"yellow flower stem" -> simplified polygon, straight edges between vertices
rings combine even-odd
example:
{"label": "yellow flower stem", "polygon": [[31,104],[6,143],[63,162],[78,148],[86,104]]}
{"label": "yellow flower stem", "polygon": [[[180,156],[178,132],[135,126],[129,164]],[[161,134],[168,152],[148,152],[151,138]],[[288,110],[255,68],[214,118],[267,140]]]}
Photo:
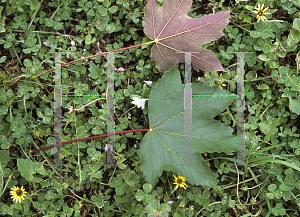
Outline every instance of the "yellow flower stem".
{"label": "yellow flower stem", "polygon": [[175,191],[176,189],[177,191],[178,186],[176,186],[170,194],[170,197]]}
{"label": "yellow flower stem", "polygon": [[266,22],[285,22],[282,20],[266,20],[268,21],[263,21]]}

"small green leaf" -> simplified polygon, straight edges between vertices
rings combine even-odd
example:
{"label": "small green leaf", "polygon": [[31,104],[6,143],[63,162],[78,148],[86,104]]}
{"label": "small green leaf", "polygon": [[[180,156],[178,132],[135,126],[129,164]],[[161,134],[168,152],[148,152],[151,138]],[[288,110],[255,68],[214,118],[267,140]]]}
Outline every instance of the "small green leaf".
{"label": "small green leaf", "polygon": [[99,14],[104,17],[107,15],[107,8],[106,8],[101,5],[100,6],[98,10]]}
{"label": "small green leaf", "polygon": [[297,6],[300,6],[300,0],[292,0],[293,4]]}
{"label": "small green leaf", "polygon": [[80,43],[84,42],[83,41],[83,39],[79,37],[75,37],[75,40]]}
{"label": "small green leaf", "polygon": [[108,0],[104,0],[103,4],[107,9],[110,5],[112,3]]}
{"label": "small green leaf", "polygon": [[287,184],[283,183],[279,186],[279,189],[282,191],[290,191],[291,189]]}
{"label": "small green leaf", "polygon": [[95,16],[95,13],[93,9],[90,9],[87,13],[88,16]]}
{"label": "small green leaf", "polygon": [[128,8],[129,7],[129,3],[128,2],[124,2],[122,3],[124,8]]}
{"label": "small green leaf", "polygon": [[27,49],[23,49],[23,51],[26,55],[27,54],[31,53],[31,48],[25,48]]}
{"label": "small green leaf", "polygon": [[90,34],[86,36],[85,43],[87,44],[91,44],[92,36]]}
{"label": "small green leaf", "polygon": [[53,27],[55,22],[52,20],[49,19],[51,18],[45,18],[45,25],[49,27]]}
{"label": "small green leaf", "polygon": [[252,31],[251,30],[250,35],[254,38],[258,38],[262,36],[262,33],[258,31],[254,31],[256,30]]}
{"label": "small green leaf", "polygon": [[293,28],[297,29],[296,30],[300,31],[300,19],[296,18],[295,18],[293,22]]}
{"label": "small green leaf", "polygon": [[1,63],[5,62],[6,58],[6,56],[2,56],[0,59],[0,63]]}
{"label": "small green leaf", "polygon": [[265,84],[259,84],[257,87],[257,89],[261,90],[262,89],[271,89]]}
{"label": "small green leaf", "polygon": [[124,175],[124,179],[126,183],[130,186],[134,186],[139,182],[139,178],[137,174],[136,174],[134,170],[129,170],[131,169],[127,170],[126,171]]}
{"label": "small green leaf", "polygon": [[144,60],[139,60],[138,64],[142,67],[144,66]]}
{"label": "small green leaf", "polygon": [[253,99],[255,95],[254,92],[255,91],[249,91],[246,95],[247,98],[251,100],[252,99]]}
{"label": "small green leaf", "polygon": [[27,181],[32,182],[34,181],[34,177],[33,174],[35,174],[37,169],[38,169],[38,164],[35,163],[28,159],[17,159],[17,163],[19,172],[21,173],[22,177],[24,177]]}
{"label": "small green leaf", "polygon": [[268,64],[270,68],[278,68],[278,62],[270,61],[268,61]]}
{"label": "small green leaf", "polygon": [[268,186],[268,189],[270,192],[274,192],[276,189],[276,184],[272,184]]}
{"label": "small green leaf", "polygon": [[116,187],[115,190],[117,195],[121,195],[124,194],[124,190],[123,187]]}
{"label": "small green leaf", "polygon": [[139,55],[143,52],[142,51],[141,49],[137,49],[135,53],[136,56],[141,56]]}
{"label": "small green leaf", "polygon": [[15,138],[20,138],[22,135],[22,133],[18,131],[15,132],[11,135]]}
{"label": "small green leaf", "polygon": [[91,136],[87,133],[87,131],[84,126],[81,126],[77,128],[77,133],[79,138],[83,138]]}
{"label": "small green leaf", "polygon": [[53,29],[55,30],[59,30],[63,28],[63,23],[61,22],[54,22]]}
{"label": "small green leaf", "polygon": [[291,99],[290,97],[289,102],[290,100],[289,106],[290,110],[298,115],[300,114],[300,102],[299,100]]}
{"label": "small green leaf", "polygon": [[245,16],[243,19],[243,21],[247,23],[251,23],[251,17],[249,16]]}
{"label": "small green leaf", "polygon": [[9,148],[11,143],[7,141],[9,140],[3,135],[0,135],[0,140],[1,148],[4,149],[8,149]]}
{"label": "small green leaf", "polygon": [[278,200],[279,199],[282,197],[283,193],[281,190],[277,189],[275,192],[275,196]]}
{"label": "small green leaf", "polygon": [[282,77],[282,75],[286,75],[290,72],[289,71],[285,66],[281,66],[277,69],[279,69],[279,72]]}
{"label": "small green leaf", "polygon": [[292,86],[291,91],[300,91],[300,77],[296,76],[293,76],[292,79]]}
{"label": "small green leaf", "polygon": [[24,66],[28,67],[32,67],[33,66],[30,60],[29,59],[25,59],[23,63],[24,63]]}
{"label": "small green leaf", "polygon": [[9,151],[7,150],[0,150],[0,162],[3,162],[4,163],[8,161],[9,159]]}
{"label": "small green leaf", "polygon": [[115,24],[110,24],[106,25],[106,30],[108,33],[112,33],[115,32],[116,28]]}
{"label": "small green leaf", "polygon": [[261,51],[262,49],[262,48],[256,45],[254,45],[254,49],[257,51]]}
{"label": "small green leaf", "polygon": [[259,59],[263,61],[269,61],[270,59],[264,54],[262,54],[258,56]]}
{"label": "small green leaf", "polygon": [[52,116],[53,115],[53,111],[49,108],[47,106],[44,110],[45,115],[48,116]]}
{"label": "small green leaf", "polygon": [[290,46],[293,44],[297,43],[300,39],[300,31],[297,31],[297,30],[293,28],[290,32],[287,40],[287,45]]}
{"label": "small green leaf", "polygon": [[53,145],[56,144],[56,141],[54,137],[49,137],[47,140],[47,144],[49,145]]}
{"label": "small green leaf", "polygon": [[146,183],[143,185],[143,189],[146,194],[149,194],[152,190],[152,185],[148,183]]}
{"label": "small green leaf", "polygon": [[93,79],[96,79],[100,77],[102,73],[102,69],[98,66],[93,63],[90,63],[90,67],[89,70],[91,73],[87,75]]}
{"label": "small green leaf", "polygon": [[92,132],[94,135],[98,135],[102,133],[99,132],[101,132],[101,128],[98,126],[97,126],[93,128]]}
{"label": "small green leaf", "polygon": [[266,193],[266,196],[270,199],[274,199],[275,197],[274,193]]}
{"label": "small green leaf", "polygon": [[12,46],[12,42],[11,41],[7,41],[7,43],[6,41],[3,47],[6,49],[11,47]]}
{"label": "small green leaf", "polygon": [[8,89],[6,93],[7,98],[8,97],[12,97],[14,93],[13,92],[11,89]]}
{"label": "small green leaf", "polygon": [[135,196],[137,200],[138,201],[142,201],[144,199],[145,195],[145,193],[141,190],[138,189],[135,195]]}
{"label": "small green leaf", "polygon": [[117,10],[118,12],[118,6],[113,6],[108,9],[111,14],[112,12],[112,14],[116,12]]}
{"label": "small green leaf", "polygon": [[25,124],[21,123],[18,129],[20,132],[20,133],[25,134],[27,131]]}
{"label": "small green leaf", "polygon": [[[150,204],[154,202],[155,200],[155,196],[153,195],[146,195],[145,200],[145,202]],[[155,204],[157,204],[156,202]]]}
{"label": "small green leaf", "polygon": [[130,40],[132,36],[131,35],[127,35],[129,36],[126,36],[125,41],[129,41]]}
{"label": "small green leaf", "polygon": [[139,21],[139,18],[138,18],[140,15],[138,11],[133,12],[135,13],[129,13],[128,15],[132,20],[136,25]]}
{"label": "small green leaf", "polygon": [[24,138],[19,138],[15,140],[15,141],[17,145],[21,145],[24,144]]}

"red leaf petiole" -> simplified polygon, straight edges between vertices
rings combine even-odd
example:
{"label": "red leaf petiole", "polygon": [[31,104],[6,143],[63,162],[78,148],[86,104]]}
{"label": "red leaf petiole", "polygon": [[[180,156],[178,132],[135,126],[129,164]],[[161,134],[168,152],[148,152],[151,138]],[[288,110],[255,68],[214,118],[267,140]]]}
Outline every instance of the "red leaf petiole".
{"label": "red leaf petiole", "polygon": [[92,139],[103,137],[111,135],[115,135],[125,133],[135,132],[144,131],[148,131],[151,129],[138,129],[136,130],[123,131],[119,132],[106,134],[100,135],[84,138],[79,139],[75,140],[68,141],[66,142],[62,142],[61,144],[57,144],[49,146],[36,150],[31,151],[30,154],[36,153],[41,151],[49,149],[57,146],[66,144],[74,142],[82,141]]}

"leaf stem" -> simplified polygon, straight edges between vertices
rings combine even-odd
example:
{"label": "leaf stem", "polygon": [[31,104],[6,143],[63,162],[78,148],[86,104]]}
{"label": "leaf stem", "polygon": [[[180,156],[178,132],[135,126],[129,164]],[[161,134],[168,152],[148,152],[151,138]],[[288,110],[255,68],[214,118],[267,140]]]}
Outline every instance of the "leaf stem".
{"label": "leaf stem", "polygon": [[36,150],[31,151],[30,154],[35,153],[52,148],[58,146],[71,143],[81,141],[92,139],[114,135],[126,133],[136,132],[145,131],[149,132],[148,131],[151,129],[135,129],[137,130],[132,130],[124,131],[113,133],[106,134],[94,136],[80,139],[73,140],[61,143],[62,144],[57,144],[49,146]]}
{"label": "leaf stem", "polygon": [[125,113],[120,116],[120,117],[124,116],[127,112],[136,107],[136,105],[126,111]]}
{"label": "leaf stem", "polygon": [[251,32],[251,31],[245,28],[244,28],[237,24],[233,23],[235,25],[242,29],[247,30],[245,31]]}
{"label": "leaf stem", "polygon": [[[265,76],[267,77],[262,77],[254,79],[249,80],[245,79],[244,82],[251,82],[255,81],[262,80],[270,78],[272,78],[272,76]],[[237,80],[237,78],[236,78],[232,80],[220,79],[215,79],[217,78],[213,79],[216,81],[227,82],[236,82]]]}
{"label": "leaf stem", "polygon": [[[61,67],[68,65],[75,62],[79,62],[78,61],[87,59],[98,56],[110,53],[119,51],[126,50],[128,49],[137,47],[153,43],[156,41],[152,41],[145,43],[141,44],[128,47],[124,48],[121,48],[119,49],[106,52],[103,52],[99,54],[94,55],[87,57],[82,58],[77,60],[71,61],[67,63],[61,65]],[[53,70],[54,69],[50,69],[48,70],[43,72],[38,75],[30,77],[32,78],[30,79],[34,79],[38,77],[47,72],[49,72]]]}

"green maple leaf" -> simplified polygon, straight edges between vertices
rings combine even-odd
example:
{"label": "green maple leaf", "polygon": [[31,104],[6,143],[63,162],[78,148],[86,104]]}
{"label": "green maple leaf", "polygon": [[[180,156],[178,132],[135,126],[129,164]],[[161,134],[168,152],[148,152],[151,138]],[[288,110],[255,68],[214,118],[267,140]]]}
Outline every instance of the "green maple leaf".
{"label": "green maple leaf", "polygon": [[[232,134],[233,130],[230,126],[213,119],[228,107],[236,98],[230,97],[192,97],[192,156],[193,164],[200,164],[201,166],[190,165],[184,158],[184,136],[184,118],[184,86],[181,82],[180,74],[175,65],[174,68],[164,73],[162,77],[151,90],[149,100],[149,113],[150,131],[147,132],[142,139],[138,153],[141,159],[141,169],[148,183],[155,185],[164,170],[174,172],[186,177],[190,184],[216,187],[215,178],[212,172],[204,162],[200,154],[206,152],[210,153],[217,152],[223,152],[227,154],[234,154],[236,147],[236,137]],[[208,82],[199,83],[193,84],[192,90],[193,94],[229,94],[227,90],[222,90],[218,87],[209,87]],[[175,164],[185,164],[189,164],[188,166],[175,166]]]}

